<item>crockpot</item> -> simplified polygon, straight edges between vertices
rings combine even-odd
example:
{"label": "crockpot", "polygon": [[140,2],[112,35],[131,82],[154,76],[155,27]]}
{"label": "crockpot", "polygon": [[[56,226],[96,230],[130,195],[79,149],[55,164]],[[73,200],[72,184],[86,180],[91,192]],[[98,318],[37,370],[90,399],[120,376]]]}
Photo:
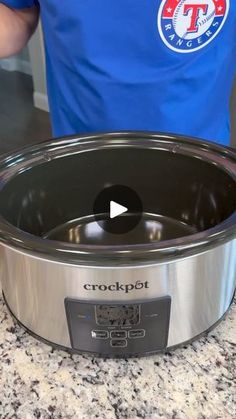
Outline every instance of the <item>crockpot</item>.
{"label": "crockpot", "polygon": [[[135,356],[163,351],[192,340],[212,328],[226,313],[233,299],[236,283],[236,152],[208,142],[167,134],[135,132],[119,132],[65,138],[44,142],[3,158],[0,163],[0,239],[2,250],[2,289],[7,306],[17,321],[36,337],[50,344],[76,352],[86,352],[104,356]],[[106,230],[106,221],[112,223],[106,202],[102,213],[95,209],[94,202],[103,191],[114,186],[124,187],[134,192],[142,204],[142,211],[138,214],[127,205],[126,211],[117,217],[122,221],[138,216],[138,221],[132,229],[114,233]],[[117,204],[126,205],[118,200]]]}

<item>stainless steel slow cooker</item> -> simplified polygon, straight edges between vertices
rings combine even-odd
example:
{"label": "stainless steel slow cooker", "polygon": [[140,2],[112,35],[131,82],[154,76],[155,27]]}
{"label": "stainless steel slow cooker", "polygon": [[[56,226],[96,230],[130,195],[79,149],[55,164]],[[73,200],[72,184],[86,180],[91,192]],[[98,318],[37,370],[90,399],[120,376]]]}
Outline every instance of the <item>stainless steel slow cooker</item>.
{"label": "stainless steel slow cooker", "polygon": [[[107,356],[132,356],[158,352],[192,340],[210,329],[224,316],[233,299],[236,283],[236,153],[232,150],[202,141],[158,133],[124,132],[93,135],[48,141],[8,156],[0,161],[0,239],[2,247],[2,284],[5,301],[14,317],[33,335],[51,344],[77,352],[86,352]],[[126,197],[119,196],[117,203],[127,207],[125,212],[112,220],[108,208],[109,202],[104,202],[104,211],[96,210],[95,201],[107,188],[118,187],[127,188],[137,195],[142,205],[142,211],[125,202]],[[135,218],[137,222],[130,229],[112,232],[106,227],[114,222],[121,226]]]}

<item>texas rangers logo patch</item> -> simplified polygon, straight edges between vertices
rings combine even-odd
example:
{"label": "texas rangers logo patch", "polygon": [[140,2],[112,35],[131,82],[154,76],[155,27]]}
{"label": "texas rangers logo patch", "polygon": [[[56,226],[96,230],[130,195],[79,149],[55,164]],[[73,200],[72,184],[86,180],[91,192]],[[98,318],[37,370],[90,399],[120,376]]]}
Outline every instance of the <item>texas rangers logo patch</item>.
{"label": "texas rangers logo patch", "polygon": [[193,52],[202,48],[208,44],[215,38],[222,28],[228,15],[230,0],[162,0],[158,14],[158,29],[161,37],[166,46],[175,51],[181,53]]}

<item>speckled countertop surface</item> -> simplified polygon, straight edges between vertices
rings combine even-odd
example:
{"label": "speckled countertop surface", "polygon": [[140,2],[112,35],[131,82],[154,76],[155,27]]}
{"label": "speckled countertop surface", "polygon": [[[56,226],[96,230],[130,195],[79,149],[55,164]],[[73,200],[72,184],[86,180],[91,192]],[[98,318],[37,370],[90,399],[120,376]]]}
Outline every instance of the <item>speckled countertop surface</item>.
{"label": "speckled countertop surface", "polygon": [[72,356],[62,351],[53,350],[44,344],[35,340],[14,323],[1,298],[0,301],[0,419],[63,418],[90,419],[140,418],[155,419],[159,418],[200,419],[206,418],[217,419],[236,418],[236,303],[231,309],[225,320],[205,338],[201,339],[186,347],[163,355],[157,355],[147,358],[124,360],[106,360],[76,355]]}

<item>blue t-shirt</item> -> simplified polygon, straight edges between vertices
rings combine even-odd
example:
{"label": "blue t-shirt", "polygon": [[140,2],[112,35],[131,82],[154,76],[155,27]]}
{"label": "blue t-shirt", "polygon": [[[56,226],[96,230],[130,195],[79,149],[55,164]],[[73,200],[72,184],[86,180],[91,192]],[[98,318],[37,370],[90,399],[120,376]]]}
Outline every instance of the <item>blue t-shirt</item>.
{"label": "blue t-shirt", "polygon": [[24,8],[36,4],[40,5],[45,40],[48,90],[54,135],[58,136],[82,132],[128,130],[150,130],[177,133],[199,137],[227,145],[230,135],[229,100],[236,68],[236,0],[62,0],[0,0],[1,2],[14,8]]}

